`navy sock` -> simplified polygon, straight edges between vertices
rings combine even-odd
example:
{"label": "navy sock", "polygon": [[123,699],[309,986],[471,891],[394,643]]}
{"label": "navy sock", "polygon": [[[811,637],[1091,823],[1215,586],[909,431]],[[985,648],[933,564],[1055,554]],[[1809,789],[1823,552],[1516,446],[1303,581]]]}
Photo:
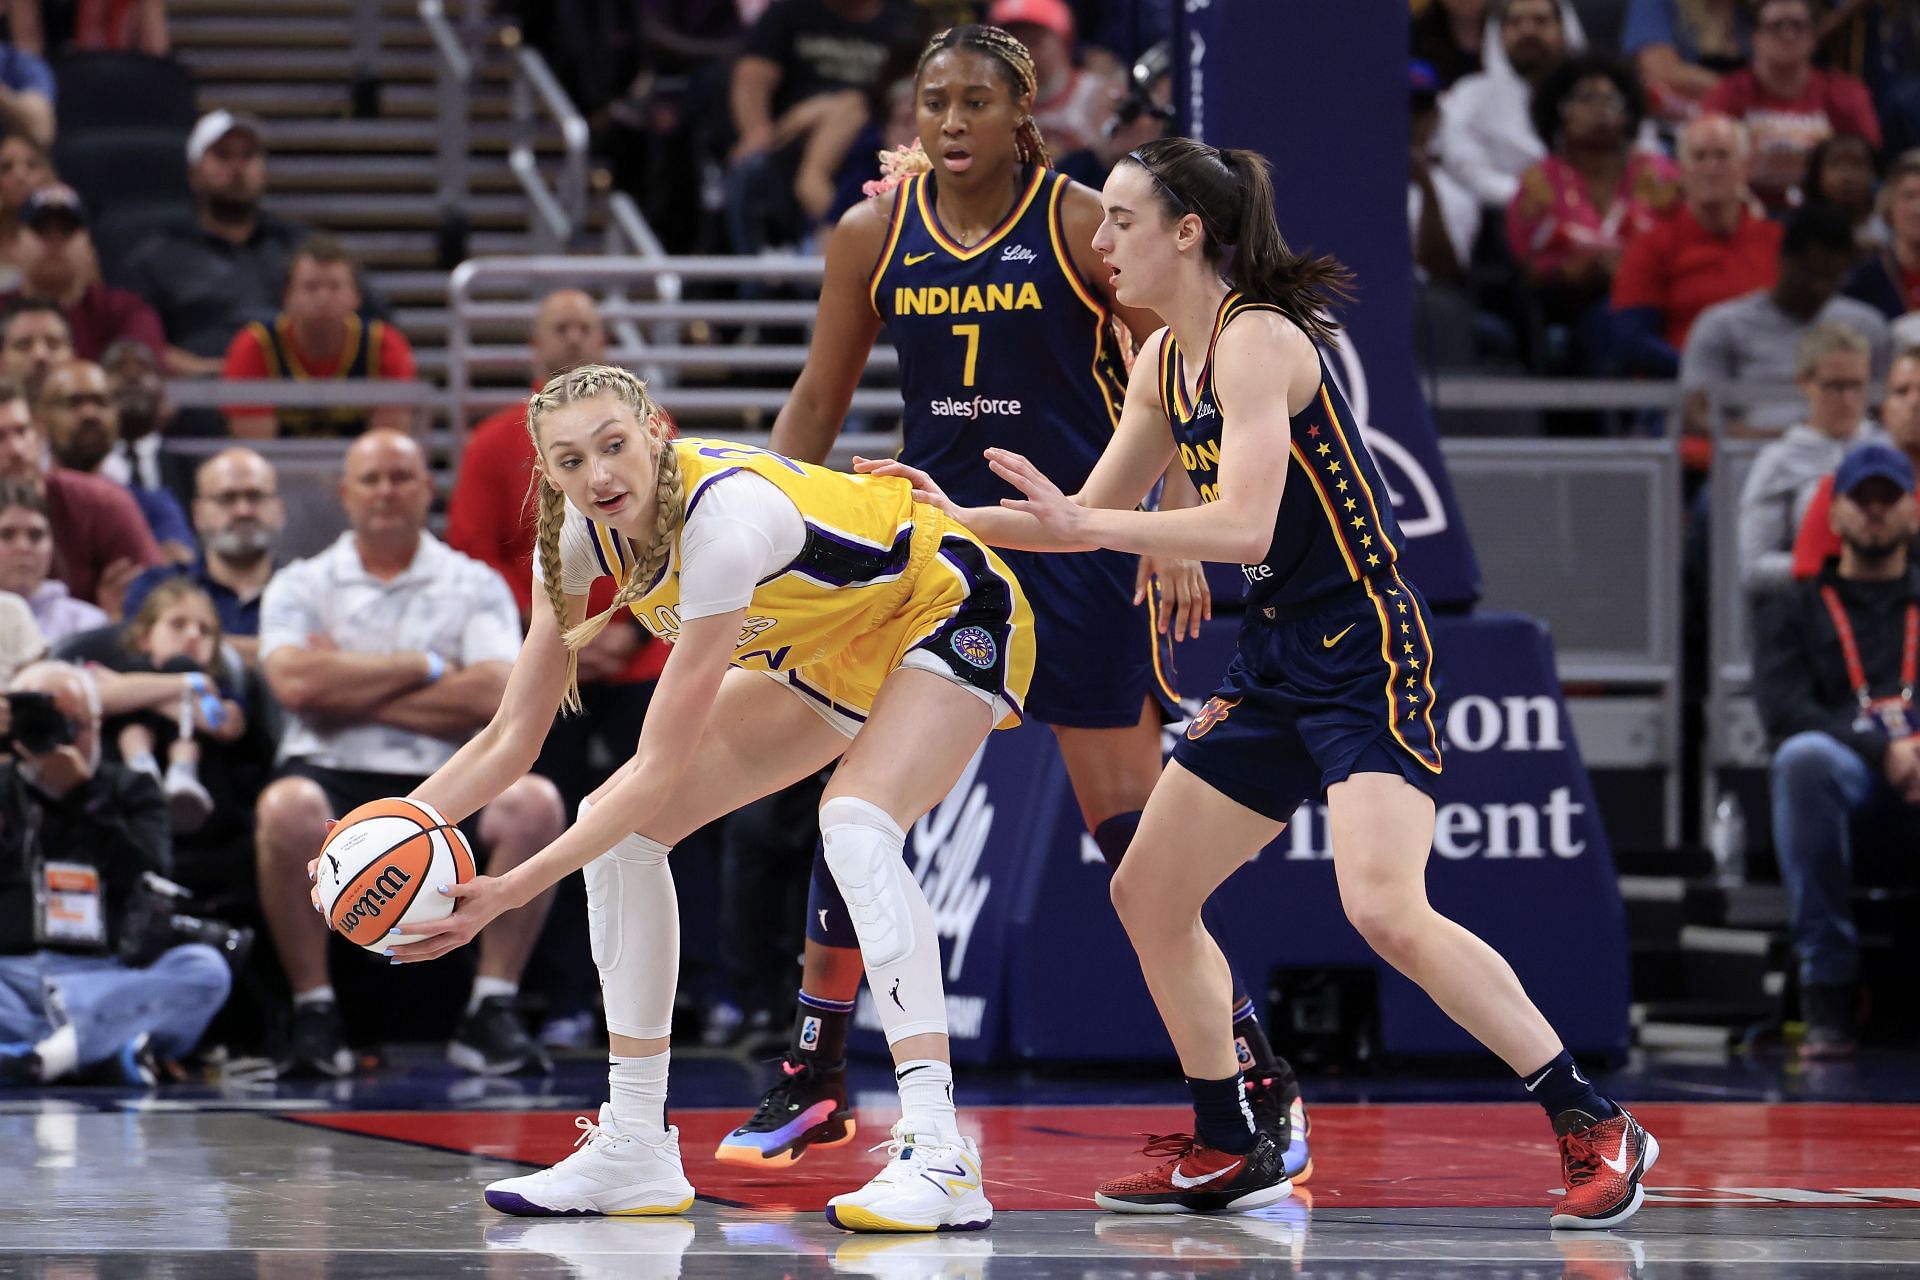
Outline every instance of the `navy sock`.
{"label": "navy sock", "polygon": [[1563,1049],[1554,1059],[1522,1078],[1524,1087],[1545,1110],[1550,1119],[1556,1119],[1567,1111],[1580,1111],[1598,1120],[1605,1120],[1616,1114],[1616,1108],[1599,1094],[1579,1070],[1570,1052]]}
{"label": "navy sock", "polygon": [[1238,1073],[1223,1080],[1186,1080],[1193,1097],[1196,1117],[1196,1135],[1203,1144],[1231,1154],[1242,1154],[1252,1149],[1257,1136],[1252,1113],[1245,1099],[1242,1077]]}
{"label": "navy sock", "polygon": [[799,994],[796,1021],[789,1053],[794,1060],[818,1067],[832,1069],[844,1064],[847,1032],[853,1006],[851,1001],[836,1001],[812,995],[803,989]]}

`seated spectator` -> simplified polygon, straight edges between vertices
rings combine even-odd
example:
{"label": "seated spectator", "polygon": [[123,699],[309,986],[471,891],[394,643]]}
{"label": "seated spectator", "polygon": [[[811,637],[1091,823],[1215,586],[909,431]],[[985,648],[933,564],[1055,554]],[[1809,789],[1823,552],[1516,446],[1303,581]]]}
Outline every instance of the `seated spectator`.
{"label": "seated spectator", "polygon": [[[92,680],[69,664],[42,662],[19,672],[8,686],[13,692],[46,694],[61,725],[59,744],[21,743],[16,716],[5,710],[18,759],[0,763],[0,987],[10,998],[0,1002],[0,1081],[43,1084],[99,1067],[124,1084],[152,1085],[156,1062],[189,1054],[226,999],[232,980],[223,954],[202,942],[178,943],[137,930],[131,907],[145,875],[171,872],[171,845],[163,800],[150,778],[100,758],[100,714]],[[60,896],[57,918],[39,906],[50,894]]]}
{"label": "seated spectator", "polygon": [[1844,286],[1846,294],[1874,307],[1889,320],[1920,309],[1920,149],[1901,154],[1889,168],[1879,199],[1879,210],[1888,228],[1887,244],[1871,259],[1859,266]]}
{"label": "seated spectator", "polygon": [[[1875,377],[1889,365],[1891,345],[1885,321],[1873,308],[1838,294],[1853,261],[1853,232],[1844,214],[1828,208],[1813,206],[1795,211],[1781,239],[1776,280],[1771,289],[1761,290],[1707,308],[1696,320],[1682,351],[1680,381],[1687,394],[1686,430],[1697,435],[1710,435],[1708,386],[1742,383],[1782,387],[1797,380],[1797,350],[1807,332],[1819,323],[1842,324],[1867,338]],[[1722,406],[1723,421],[1728,432],[1771,434],[1793,423],[1801,413],[1799,402],[1785,400],[1746,407]]]}
{"label": "seated spectator", "polygon": [[1628,239],[1612,287],[1615,364],[1624,371],[1670,378],[1679,371],[1679,356],[1695,320],[1706,307],[1773,285],[1777,275],[1782,226],[1765,218],[1747,185],[1748,144],[1743,126],[1725,116],[1704,115],[1689,123],[1680,134],[1678,152],[1681,202],[1653,227]]}
{"label": "seated spectator", "polygon": [[1882,128],[1884,154],[1895,155],[1920,145],[1920,20],[1920,11],[1903,0],[1845,0],[1835,6],[1823,25],[1825,48],[1840,68],[1861,76],[1869,88]]}
{"label": "seated spectator", "polygon": [[1431,68],[1416,61],[1411,72],[1410,131],[1411,136],[1408,199],[1409,218],[1416,271],[1427,283],[1444,286],[1458,285],[1464,278],[1481,225],[1481,208],[1474,196],[1437,162],[1435,142],[1440,120],[1436,79]]}
{"label": "seated spectator", "polygon": [[[264,379],[310,381],[350,379],[411,381],[416,374],[413,350],[405,338],[392,324],[363,316],[355,266],[343,246],[330,236],[314,235],[300,245],[290,264],[283,308],[271,323],[253,322],[237,333],[228,349],[222,375],[229,380]],[[413,412],[409,406],[266,409],[230,405],[227,412],[231,433],[238,438],[351,437],[373,427],[404,431],[411,428]]]}
{"label": "seated spectator", "polygon": [[1074,16],[1066,0],[995,0],[988,10],[987,23],[1003,28],[1026,46],[1033,59],[1037,83],[1032,113],[1053,155],[1064,155],[1091,147],[1112,117],[1122,86],[1115,77],[1077,66],[1074,57]]}
{"label": "seated spectator", "polygon": [[[1879,421],[1891,444],[1906,454],[1910,463],[1920,459],[1920,346],[1904,347],[1894,361],[1887,377],[1886,394],[1879,412]],[[1794,543],[1792,571],[1796,579],[1804,580],[1817,576],[1826,561],[1840,554],[1840,543],[1830,521],[1834,477],[1830,475],[1821,479],[1809,502]]]}
{"label": "seated spectator", "polygon": [[70,328],[63,312],[57,304],[43,299],[17,297],[0,308],[0,375],[20,382],[31,399],[37,400],[45,377],[52,368],[72,358],[73,350]]}
{"label": "seated spectator", "polygon": [[159,320],[151,308],[134,293],[103,284],[95,249],[86,225],[86,210],[78,194],[64,184],[54,183],[42,187],[29,197],[20,212],[16,256],[22,275],[18,295],[51,302],[60,308],[68,325],[73,350],[83,358],[95,361],[113,341],[134,340],[147,346],[158,356],[164,353],[165,341]]}
{"label": "seated spectator", "polygon": [[1505,0],[1496,8],[1504,57],[1502,70],[1489,69],[1461,79],[1443,99],[1439,143],[1442,161],[1449,173],[1486,205],[1504,211],[1518,192],[1522,173],[1543,158],[1547,148],[1531,123],[1529,106],[1533,92],[1568,56],[1567,40],[1560,9],[1554,0]]}
{"label": "seated spectator", "polygon": [[52,146],[56,125],[55,113],[56,83],[51,69],[43,58],[14,44],[0,42],[0,131],[22,133],[44,149]]}
{"label": "seated spectator", "polygon": [[166,0],[14,0],[8,9],[16,43],[37,54],[75,50],[135,51],[164,58],[170,50]]}
{"label": "seated spectator", "polygon": [[1868,140],[1876,151],[1881,145],[1880,127],[1865,85],[1855,78],[1814,67],[1816,8],[1813,0],[1761,0],[1755,10],[1752,65],[1729,74],[1700,101],[1702,110],[1724,113],[1747,124],[1754,145],[1753,187],[1770,209],[1781,212],[1794,204],[1810,150],[1831,134],[1855,134]]}
{"label": "seated spectator", "polygon": [[1621,52],[1634,62],[1656,117],[1677,122],[1689,119],[1700,109],[1701,100],[1719,84],[1724,73],[1743,67],[1747,60],[1751,28],[1740,0],[1630,0],[1621,37]]}
{"label": "seated spectator", "polygon": [[[347,453],[341,495],[351,527],[329,550],[277,572],[263,598],[260,657],[268,684],[287,713],[278,773],[258,804],[259,880],[268,924],[294,996],[294,1026],[282,1060],[285,1071],[341,1076],[353,1069],[327,967],[327,929],[310,904],[307,869],[332,819],[369,800],[410,793],[490,720],[498,705],[521,638],[520,619],[505,583],[491,568],[449,549],[425,530],[434,487],[421,449],[408,435],[373,429],[357,439]],[[489,1075],[551,1066],[516,1018],[511,1001],[551,900],[551,891],[492,922],[479,938],[478,976],[449,1052],[456,1064]],[[477,815],[477,843],[488,852],[486,874],[502,875],[556,839],[566,825],[559,794],[550,782],[530,773]]]}
{"label": "seated spectator", "polygon": [[1853,824],[1864,817],[1893,839],[1905,861],[1920,830],[1914,819],[1920,802],[1920,723],[1913,704],[1914,670],[1910,638],[1920,621],[1920,582],[1910,562],[1909,546],[1920,524],[1913,495],[1916,476],[1904,453],[1883,445],[1866,445],[1846,455],[1834,480],[1831,522],[1842,551],[1817,577],[1760,602],[1754,623],[1754,696],[1774,752],[1771,768],[1773,842],[1791,906],[1791,932],[1807,1034],[1799,1052],[1806,1058],[1845,1057],[1854,1050],[1859,946],[1850,903],[1854,875]]}
{"label": "seated spectator", "polygon": [[1835,134],[1822,141],[1809,153],[1806,173],[1802,181],[1803,202],[1825,204],[1846,214],[1855,229],[1856,240],[1862,259],[1871,258],[1888,240],[1888,228],[1878,212],[1878,177],[1876,157],[1868,141],[1855,135]]}
{"label": "seated spectator", "polygon": [[11,132],[0,138],[0,291],[10,292],[18,287],[20,274],[16,253],[17,245],[18,216],[28,197],[38,188],[55,180],[47,151],[23,133]]}
{"label": "seated spectator", "polygon": [[784,0],[767,8],[753,25],[732,71],[731,110],[736,138],[728,157],[728,225],[736,253],[756,253],[772,243],[798,243],[831,209],[835,175],[859,132],[876,109],[878,95],[903,61],[912,56],[917,26],[913,6],[904,0]]}
{"label": "seated spectator", "polygon": [[1632,147],[1644,113],[1638,87],[1625,68],[1598,58],[1583,57],[1563,64],[1536,87],[1530,106],[1533,124],[1550,153],[1528,169],[1506,214],[1510,250],[1537,292],[1547,322],[1576,325],[1574,367],[1597,373],[1605,367],[1606,297],[1627,238],[1648,231],[1680,197],[1673,166],[1662,157]]}
{"label": "seated spectator", "polygon": [[[118,412],[104,369],[90,361],[73,360],[55,368],[46,378],[37,408],[39,420],[48,438],[55,461],[61,466],[83,474],[102,475],[105,463],[120,451]],[[127,483],[126,487],[166,559],[178,562],[192,561],[196,552],[193,534],[178,500],[164,488]]]}
{"label": "seated spectator", "polygon": [[269,461],[252,449],[237,447],[224,450],[205,461],[196,472],[193,519],[201,544],[200,557],[189,565],[173,564],[147,570],[134,579],[126,594],[126,611],[140,610],[148,594],[166,582],[186,579],[201,588],[215,604],[224,638],[250,668],[256,664],[261,598],[275,570],[275,551],[288,516],[278,491],[277,474]]}
{"label": "seated spectator", "polygon": [[40,634],[49,645],[71,634],[107,624],[107,614],[95,605],[73,598],[64,583],[50,575],[54,554],[54,536],[43,496],[27,483],[0,480],[0,588],[24,600],[31,608]]}
{"label": "seated spectator", "polygon": [[1432,69],[1438,89],[1444,91],[1466,76],[1483,70],[1482,51],[1491,4],[1489,0],[1434,0],[1412,17],[1409,51],[1413,59],[1424,63]]}
{"label": "seated spectator", "polygon": [[1839,324],[1817,324],[1802,341],[1797,352],[1796,383],[1805,401],[1806,418],[1759,451],[1747,475],[1738,503],[1738,560],[1743,588],[1755,594],[1778,589],[1790,582],[1794,538],[1820,480],[1833,471],[1850,447],[1885,437],[1866,416],[1870,366],[1869,343],[1855,331]]}
{"label": "seated spectator", "polygon": [[108,377],[109,393],[117,413],[120,447],[111,453],[101,467],[101,474],[117,483],[178,491],[190,491],[192,466],[184,456],[167,454],[161,447],[175,416],[161,375],[161,362],[148,347],[136,342],[120,342],[109,347],[98,361]]}

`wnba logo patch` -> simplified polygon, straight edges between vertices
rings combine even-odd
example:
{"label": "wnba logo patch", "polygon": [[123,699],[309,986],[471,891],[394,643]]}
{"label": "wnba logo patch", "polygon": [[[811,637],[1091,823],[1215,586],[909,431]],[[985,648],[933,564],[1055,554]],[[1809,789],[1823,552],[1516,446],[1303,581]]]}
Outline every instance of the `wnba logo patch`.
{"label": "wnba logo patch", "polygon": [[981,627],[969,626],[955,633],[950,642],[950,646],[956,655],[973,667],[983,670],[992,667],[997,657],[997,647],[991,635]]}
{"label": "wnba logo patch", "polygon": [[1198,714],[1193,717],[1187,728],[1185,736],[1190,740],[1197,740],[1226,718],[1233,707],[1237,706],[1239,700],[1214,697],[1209,700]]}
{"label": "wnba logo patch", "polygon": [[818,1048],[821,1025],[819,1020],[816,1016],[808,1015],[803,1020],[799,1040],[799,1048],[810,1051]]}

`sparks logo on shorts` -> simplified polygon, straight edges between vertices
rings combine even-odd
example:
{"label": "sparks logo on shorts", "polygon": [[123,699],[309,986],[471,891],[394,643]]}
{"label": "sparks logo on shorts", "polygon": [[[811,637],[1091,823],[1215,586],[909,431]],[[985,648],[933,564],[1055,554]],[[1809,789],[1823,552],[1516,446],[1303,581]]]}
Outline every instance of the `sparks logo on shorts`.
{"label": "sparks logo on shorts", "polygon": [[1198,714],[1191,719],[1186,731],[1186,737],[1190,740],[1197,740],[1208,732],[1218,723],[1226,719],[1232,708],[1238,705],[1238,699],[1227,699],[1216,697],[1209,700]]}
{"label": "sparks logo on shorts", "polygon": [[817,1016],[808,1015],[803,1019],[799,1041],[799,1048],[810,1051],[818,1048],[821,1025]]}
{"label": "sparks logo on shorts", "polygon": [[997,648],[991,635],[982,628],[969,626],[955,633],[950,643],[953,650],[961,659],[977,669],[985,670],[992,667],[997,657]]}

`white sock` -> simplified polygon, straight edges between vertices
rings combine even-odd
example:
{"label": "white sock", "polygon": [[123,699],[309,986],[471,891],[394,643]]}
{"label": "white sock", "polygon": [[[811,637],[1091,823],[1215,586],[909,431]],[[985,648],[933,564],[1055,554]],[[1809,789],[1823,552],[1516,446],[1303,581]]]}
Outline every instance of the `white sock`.
{"label": "white sock", "polygon": [[305,1005],[336,1002],[335,992],[328,983],[302,992],[298,992],[293,995],[293,1005],[296,1010]]}
{"label": "white sock", "polygon": [[43,1082],[53,1081],[72,1073],[77,1065],[77,1031],[69,1024],[57,1029],[34,1047],[41,1063],[41,1078]]}
{"label": "white sock", "polygon": [[647,1056],[612,1056],[609,1060],[610,1104],[618,1132],[635,1136],[649,1142],[658,1142],[666,1136],[665,1116],[670,1050]]}
{"label": "white sock", "polygon": [[149,751],[135,756],[128,757],[124,762],[127,768],[148,774],[158,781],[162,778],[162,773],[156,757]]}
{"label": "white sock", "polygon": [[952,1090],[952,1072],[949,1064],[935,1060],[921,1059],[902,1063],[895,1069],[905,1129],[924,1138],[936,1138],[942,1142],[956,1142],[960,1136]]}
{"label": "white sock", "polygon": [[482,975],[477,975],[474,981],[466,1012],[470,1014],[476,1011],[484,1000],[502,996],[511,998],[517,995],[518,985],[516,981]]}

